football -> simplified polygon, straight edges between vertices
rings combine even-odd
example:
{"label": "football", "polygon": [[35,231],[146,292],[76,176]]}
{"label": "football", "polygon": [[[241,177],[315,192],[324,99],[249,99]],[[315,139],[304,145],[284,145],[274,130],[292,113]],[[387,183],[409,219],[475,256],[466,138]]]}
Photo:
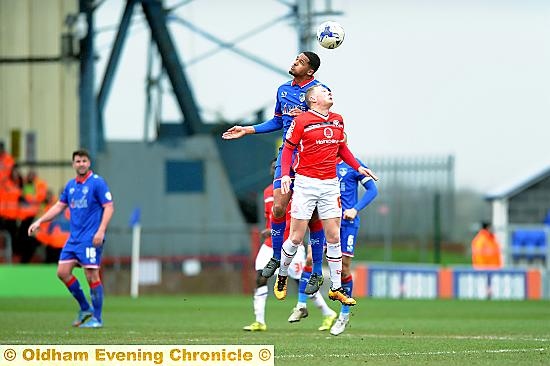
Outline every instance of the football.
{"label": "football", "polygon": [[344,40],[345,34],[343,27],[337,22],[331,21],[327,21],[320,24],[317,29],[317,39],[320,45],[325,48],[329,49],[333,49],[338,47],[342,44]]}

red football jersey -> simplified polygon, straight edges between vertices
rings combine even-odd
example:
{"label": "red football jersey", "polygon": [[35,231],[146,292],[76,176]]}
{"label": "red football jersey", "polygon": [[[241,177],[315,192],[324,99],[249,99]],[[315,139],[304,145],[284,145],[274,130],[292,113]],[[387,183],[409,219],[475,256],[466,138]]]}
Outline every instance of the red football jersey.
{"label": "red football jersey", "polygon": [[330,112],[326,117],[312,110],[310,110],[296,117],[286,133],[286,142],[296,146],[298,151],[293,168],[296,173],[308,177],[322,179],[330,179],[336,177],[336,166],[339,159],[338,152],[340,144],[344,142],[344,124],[342,116],[336,113]]}

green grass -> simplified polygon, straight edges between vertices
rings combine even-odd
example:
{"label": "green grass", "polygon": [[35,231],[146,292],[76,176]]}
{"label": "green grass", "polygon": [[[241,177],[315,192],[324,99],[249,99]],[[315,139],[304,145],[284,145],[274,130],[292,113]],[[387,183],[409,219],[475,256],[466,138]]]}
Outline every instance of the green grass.
{"label": "green grass", "polygon": [[0,344],[163,344],[186,345],[231,344],[275,344],[275,365],[302,365],[306,364],[341,365],[409,365],[413,364],[436,365],[550,365],[550,303],[546,301],[532,302],[486,301],[398,300],[360,299],[353,311],[349,328],[338,337],[316,330],[322,320],[319,312],[310,304],[310,316],[298,323],[290,324],[286,320],[294,304],[293,297],[279,303],[270,296],[267,306],[268,332],[256,333],[243,332],[241,327],[253,321],[251,296],[205,296],[194,295],[177,297],[144,297],[136,300],[124,297],[107,297],[104,312],[105,327],[101,329],[76,329],[69,327],[76,311],[72,298],[42,298],[30,299],[0,298]]}

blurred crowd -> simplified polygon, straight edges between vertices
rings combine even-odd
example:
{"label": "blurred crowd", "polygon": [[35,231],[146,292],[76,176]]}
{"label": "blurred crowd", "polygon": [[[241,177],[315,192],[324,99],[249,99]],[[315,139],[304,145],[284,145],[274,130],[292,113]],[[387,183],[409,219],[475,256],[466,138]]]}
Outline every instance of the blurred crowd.
{"label": "blurred crowd", "polygon": [[[47,182],[40,178],[32,166],[23,173],[22,169],[18,167],[13,158],[5,149],[4,143],[0,141],[0,250],[4,251],[4,255],[0,257],[0,261],[5,260],[5,250],[9,250],[8,241],[11,241],[12,253],[12,262],[19,263],[42,262],[57,263],[62,248],[69,235],[69,214],[67,209],[64,215],[60,215],[53,221],[43,224],[36,236],[28,236],[27,231],[32,222],[43,214],[59,199],[48,186]],[[40,246],[45,246],[44,250],[37,251]]]}

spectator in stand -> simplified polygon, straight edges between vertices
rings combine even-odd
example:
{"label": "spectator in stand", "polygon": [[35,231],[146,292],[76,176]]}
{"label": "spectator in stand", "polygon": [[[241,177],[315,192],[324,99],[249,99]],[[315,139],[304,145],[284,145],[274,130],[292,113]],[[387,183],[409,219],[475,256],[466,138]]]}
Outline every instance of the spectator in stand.
{"label": "spectator in stand", "polygon": [[7,232],[11,241],[13,254],[19,257],[21,254],[21,249],[17,239],[17,233],[19,209],[19,202],[21,198],[22,186],[22,178],[16,166],[13,166],[7,179],[5,179],[0,187],[0,230]]}
{"label": "spectator in stand", "polygon": [[[70,235],[70,211],[67,207],[64,212],[56,217],[51,221],[41,223],[40,227],[36,234],[36,239],[45,246],[45,263],[57,263],[60,257],[60,254],[64,245],[67,241]],[[54,195],[52,191],[48,189],[46,202],[39,216],[48,211],[57,201],[58,197]]]}
{"label": "spectator in stand", "polygon": [[13,157],[5,150],[5,145],[3,141],[0,141],[0,189],[1,189],[5,181],[9,179],[11,175],[13,167],[15,165]]}
{"label": "spectator in stand", "polygon": [[39,244],[38,240],[33,236],[28,236],[27,233],[29,227],[37,216],[42,206],[46,201],[48,187],[46,182],[38,177],[34,169],[32,167],[27,173],[23,181],[22,192],[22,198],[20,201],[19,214],[18,216],[20,221],[18,230],[17,239],[16,239],[21,250],[21,263],[27,263],[31,262],[33,256]]}

